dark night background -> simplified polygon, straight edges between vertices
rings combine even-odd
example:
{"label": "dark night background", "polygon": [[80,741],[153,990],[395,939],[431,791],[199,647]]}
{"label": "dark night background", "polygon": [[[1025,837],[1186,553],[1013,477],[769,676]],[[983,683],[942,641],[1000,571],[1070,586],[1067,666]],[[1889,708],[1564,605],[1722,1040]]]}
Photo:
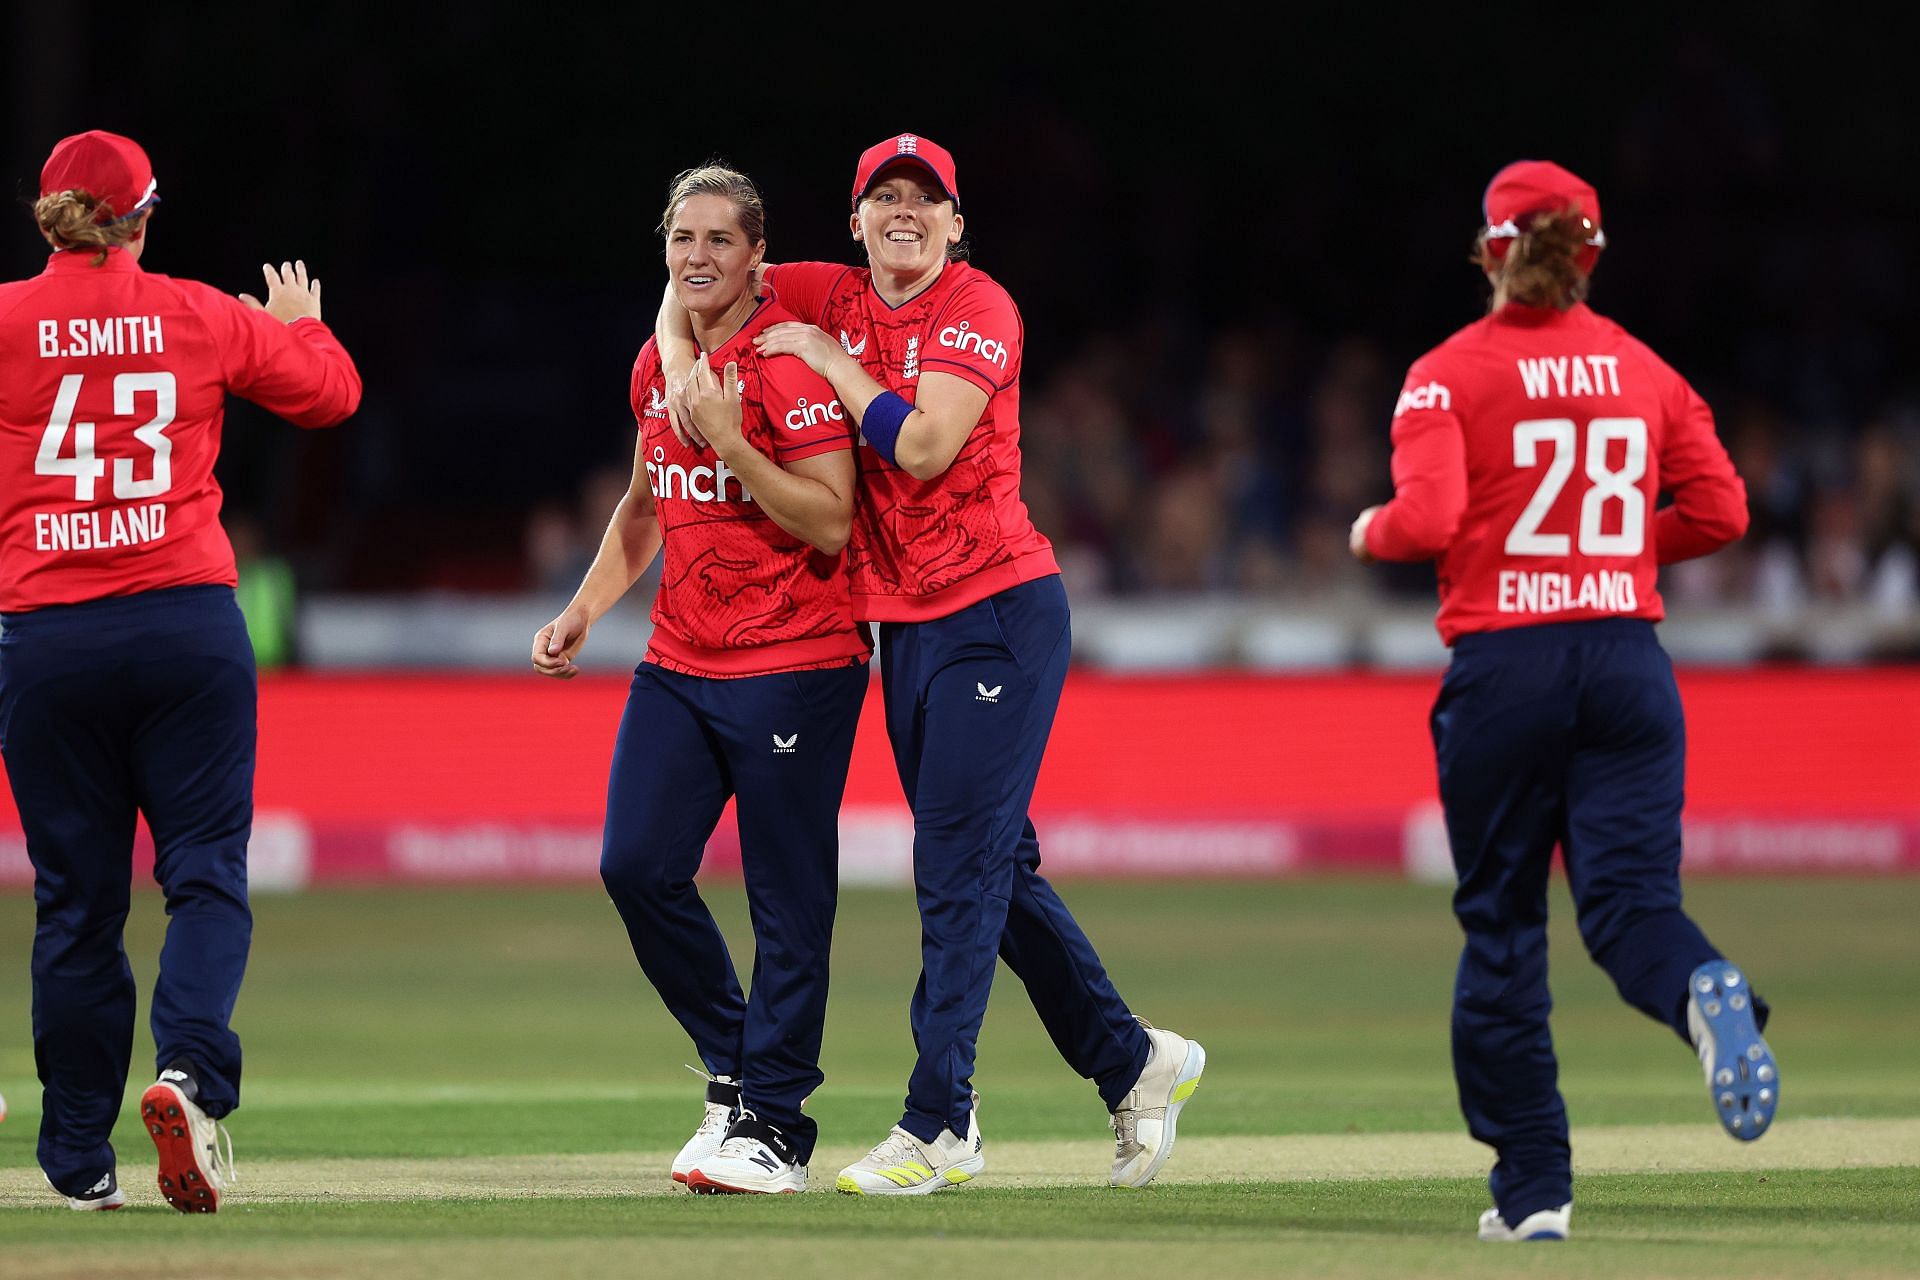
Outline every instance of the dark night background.
{"label": "dark night background", "polygon": [[[769,260],[848,259],[847,188],[858,151],[895,131],[924,132],[956,153],[974,262],[1006,284],[1025,314],[1029,496],[1042,529],[1090,554],[1111,589],[1311,590],[1313,566],[1362,501],[1384,493],[1386,423],[1405,363],[1480,312],[1485,289],[1465,261],[1485,181],[1508,159],[1549,156],[1598,186],[1610,241],[1592,301],[1659,349],[1708,396],[1755,492],[1757,535],[1772,526],[1813,575],[1824,491],[1857,508],[1883,465],[1895,470],[1891,507],[1855,539],[1868,550],[1915,538],[1916,311],[1916,89],[1903,45],[1778,4],[1692,22],[1587,8],[1550,28],[1534,9],[1275,9],[1255,36],[1250,9],[1088,8],[1054,22],[1038,7],[977,6],[896,16],[815,4],[785,29],[741,8],[584,10],[505,4],[277,8],[214,2],[195,6],[11,5],[5,30],[9,105],[0,166],[19,211],[0,248],[8,279],[36,272],[44,255],[25,208],[47,149],[61,135],[97,126],[136,136],[151,153],[163,198],[145,266],[257,292],[259,262],[302,255],[326,283],[326,316],[363,367],[365,408],[339,432],[304,435],[236,403],[221,468],[234,517],[255,516],[313,590],[519,589],[533,582],[530,513],[566,510],[590,527],[612,499],[582,482],[631,465],[626,375],[664,283],[654,228],[672,174],[716,155],[753,174],[769,202]],[[1182,532],[1179,502],[1227,511],[1220,528]],[[1870,437],[1894,442],[1889,461],[1855,447]]]}

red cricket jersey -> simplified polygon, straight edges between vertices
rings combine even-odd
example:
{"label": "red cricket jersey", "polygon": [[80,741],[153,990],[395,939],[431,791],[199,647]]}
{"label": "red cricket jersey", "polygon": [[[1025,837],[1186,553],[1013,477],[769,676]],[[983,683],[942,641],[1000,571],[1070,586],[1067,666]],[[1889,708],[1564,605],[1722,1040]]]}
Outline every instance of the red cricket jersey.
{"label": "red cricket jersey", "polygon": [[[826,555],[782,528],[757,506],[744,484],[718,457],[681,444],[668,422],[662,366],[651,338],[636,360],[631,383],[632,404],[645,449],[646,467],[664,538],[664,567],[653,608],[648,660],[684,674],[723,678],[836,666],[865,659],[872,649],[866,630],[853,616],[843,555]],[[716,372],[735,360],[741,385],[743,437],[757,450],[781,465],[852,447],[852,427],[830,384],[795,356],[761,356],[750,343],[755,332],[794,317],[770,301],[762,303],[740,332],[708,357]]]}
{"label": "red cricket jersey", "polygon": [[0,285],[0,540],[0,611],[15,612],[184,585],[236,584],[233,552],[218,519],[223,495],[213,473],[222,435],[225,398],[229,391],[304,427],[330,427],[354,413],[362,385],[354,363],[329,329],[316,319],[285,324],[203,284],[146,272],[119,248],[94,268],[95,249],[55,252],[41,276]]}
{"label": "red cricket jersey", "polygon": [[[1709,553],[1741,537],[1747,526],[1746,490],[1717,437],[1710,408],[1682,377],[1624,329],[1581,304],[1564,311],[1511,304],[1464,328],[1412,365],[1395,411],[1392,431],[1395,498],[1379,511],[1366,532],[1369,550],[1382,560],[1438,559],[1438,631],[1449,645],[1461,634],[1551,622],[1613,617],[1662,619],[1656,566]],[[1656,514],[1656,500],[1664,492],[1674,501]]]}
{"label": "red cricket jersey", "polygon": [[931,481],[918,481],[862,443],[859,453],[862,486],[848,556],[856,616],[875,621],[919,621],[946,616],[998,592],[1059,571],[1050,542],[1034,528],[1020,494],[1019,387],[1024,325],[1008,293],[984,272],[955,261],[924,292],[895,309],[872,286],[870,269],[823,263],[778,264],[767,273],[784,307],[836,337],[876,381],[912,403],[922,370],[958,375],[983,389],[990,397],[981,419],[947,471]]}

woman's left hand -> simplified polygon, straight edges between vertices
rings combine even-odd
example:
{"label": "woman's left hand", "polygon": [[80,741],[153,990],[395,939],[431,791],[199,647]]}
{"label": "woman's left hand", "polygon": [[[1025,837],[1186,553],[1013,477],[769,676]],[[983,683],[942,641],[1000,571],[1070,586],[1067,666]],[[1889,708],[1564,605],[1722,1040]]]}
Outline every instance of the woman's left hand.
{"label": "woman's left hand", "polygon": [[771,325],[751,339],[762,355],[786,354],[799,356],[814,372],[824,377],[829,376],[829,367],[834,360],[845,353],[838,342],[818,327],[794,320]]}
{"label": "woman's left hand", "polygon": [[700,437],[718,454],[740,441],[743,414],[737,362],[729,362],[717,376],[704,352],[696,361],[688,380],[686,390],[688,410]]}

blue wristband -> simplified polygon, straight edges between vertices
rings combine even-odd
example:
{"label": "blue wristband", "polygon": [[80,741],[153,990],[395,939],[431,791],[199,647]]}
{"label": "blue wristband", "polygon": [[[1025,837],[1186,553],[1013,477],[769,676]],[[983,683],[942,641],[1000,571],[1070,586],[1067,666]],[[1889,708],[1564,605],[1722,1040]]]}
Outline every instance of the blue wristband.
{"label": "blue wristband", "polygon": [[884,391],[869,403],[860,425],[862,438],[882,457],[890,463],[897,465],[896,452],[897,442],[903,423],[913,410],[912,406],[893,391]]}

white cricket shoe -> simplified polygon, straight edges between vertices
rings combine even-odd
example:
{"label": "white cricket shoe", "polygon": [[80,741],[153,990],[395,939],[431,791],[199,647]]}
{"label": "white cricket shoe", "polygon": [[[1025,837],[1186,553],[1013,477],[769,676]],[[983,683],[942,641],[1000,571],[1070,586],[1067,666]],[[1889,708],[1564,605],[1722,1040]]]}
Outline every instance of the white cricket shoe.
{"label": "white cricket shoe", "polygon": [[695,1068],[690,1068],[707,1080],[704,1115],[698,1127],[676,1156],[671,1165],[671,1180],[687,1185],[691,1174],[701,1163],[717,1155],[726,1138],[728,1129],[741,1112],[741,1085],[731,1076],[711,1076]]}
{"label": "white cricket shoe", "polygon": [[700,1162],[687,1178],[689,1189],[697,1193],[750,1194],[794,1194],[805,1190],[808,1170],[799,1160],[785,1133],[779,1127],[762,1121],[748,1108],[733,1122],[716,1154]]}
{"label": "white cricket shoe", "polygon": [[978,1118],[979,1094],[974,1093],[966,1137],[960,1137],[945,1129],[933,1143],[924,1143],[898,1126],[863,1159],[841,1171],[836,1183],[837,1191],[858,1195],[924,1195],[969,1181],[984,1171],[985,1164]]}
{"label": "white cricket shoe", "polygon": [[1568,1202],[1556,1209],[1539,1210],[1529,1215],[1516,1226],[1508,1227],[1497,1208],[1487,1209],[1479,1218],[1478,1239],[1484,1242],[1563,1241],[1569,1237],[1572,1203]]}
{"label": "white cricket shoe", "polygon": [[[123,1208],[126,1202],[124,1193],[118,1185],[115,1174],[111,1170],[81,1195],[64,1197],[70,1210],[80,1211],[108,1211]],[[53,1185],[48,1178],[49,1188]]]}
{"label": "white cricket shoe", "polygon": [[1730,1136],[1743,1141],[1756,1140],[1769,1128],[1779,1103],[1780,1085],[1778,1069],[1769,1046],[1762,1037],[1754,1014],[1750,988],[1740,968],[1722,959],[1698,967],[1689,978],[1688,1025],[1719,1120]]}
{"label": "white cricket shoe", "polygon": [[1198,1087],[1207,1059],[1201,1044],[1156,1027],[1136,1015],[1150,1040],[1149,1058],[1139,1078],[1112,1115],[1111,1124],[1117,1145],[1109,1183],[1117,1189],[1146,1187],[1158,1174],[1172,1152],[1178,1115]]}
{"label": "white cricket shoe", "polygon": [[141,1096],[141,1115],[159,1155],[158,1182],[165,1200],[182,1213],[217,1213],[229,1183],[236,1179],[231,1142],[225,1130],[196,1104],[197,1085],[188,1072],[170,1067]]}

